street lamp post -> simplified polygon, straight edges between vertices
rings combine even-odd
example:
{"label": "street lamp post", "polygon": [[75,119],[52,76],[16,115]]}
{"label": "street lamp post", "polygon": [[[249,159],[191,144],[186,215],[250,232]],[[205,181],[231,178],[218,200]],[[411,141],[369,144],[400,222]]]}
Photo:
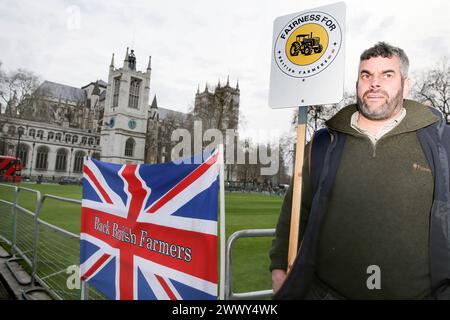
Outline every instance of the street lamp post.
{"label": "street lamp post", "polygon": [[21,127],[19,127],[18,130],[18,141],[16,149],[16,153],[15,156],[17,160],[19,155],[20,142],[21,136],[23,132],[21,129]]}
{"label": "street lamp post", "polygon": [[33,164],[34,150],[35,146],[35,142],[33,142],[32,147],[31,160],[29,174],[30,179],[31,179],[31,175]]}
{"label": "street lamp post", "polygon": [[72,161],[73,147],[69,150],[71,150],[69,164],[69,178],[71,175],[71,169]]}
{"label": "street lamp post", "polygon": [[19,159],[19,155],[20,141],[21,136],[23,132],[21,127],[19,127],[18,130],[18,140],[16,148],[14,164],[14,173],[13,182],[20,182],[19,177],[17,177],[18,172],[20,172],[21,168],[19,163],[21,162],[21,159]]}

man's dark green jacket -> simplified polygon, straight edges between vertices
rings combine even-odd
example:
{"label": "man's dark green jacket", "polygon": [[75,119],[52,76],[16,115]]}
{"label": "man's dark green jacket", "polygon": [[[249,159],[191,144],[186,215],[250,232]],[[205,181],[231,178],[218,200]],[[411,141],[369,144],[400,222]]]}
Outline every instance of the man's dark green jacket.
{"label": "man's dark green jacket", "polygon": [[[430,291],[433,297],[440,298],[450,298],[450,242],[449,238],[450,230],[450,189],[449,185],[450,151],[450,129],[438,111],[406,99],[404,105],[407,111],[408,120],[403,123],[402,131],[415,133],[425,158],[425,164],[431,171],[432,176],[428,190],[430,198],[429,207],[430,214],[427,223],[428,232],[427,251],[429,258],[427,269],[430,275],[431,286]],[[323,167],[321,171],[317,191],[313,192],[311,187],[311,179],[309,173],[309,147],[306,151],[303,179],[302,210],[300,233],[301,246],[292,270],[283,286],[274,298],[285,299],[302,299],[308,291],[313,277],[318,269],[317,264],[320,234],[327,219],[327,213],[334,202],[330,201],[337,173],[340,168],[343,151],[349,132],[335,125],[337,119],[346,119],[348,128],[350,123],[349,115],[356,110],[356,106],[352,105],[345,108],[327,122],[328,128],[333,137],[325,155]],[[277,234],[271,250],[271,269],[285,269],[286,265],[291,202],[292,195],[288,193],[285,199],[277,228]]]}

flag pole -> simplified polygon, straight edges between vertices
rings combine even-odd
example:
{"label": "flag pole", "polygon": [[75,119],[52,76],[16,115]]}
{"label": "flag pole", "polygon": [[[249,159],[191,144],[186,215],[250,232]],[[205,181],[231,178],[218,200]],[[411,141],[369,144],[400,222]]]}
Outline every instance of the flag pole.
{"label": "flag pole", "polygon": [[297,131],[296,150],[295,157],[293,189],[290,231],[289,240],[288,263],[288,267],[287,271],[290,272],[298,252],[298,243],[300,219],[301,200],[302,194],[301,190],[302,182],[302,170],[303,164],[305,143],[306,139],[307,117],[308,106],[304,106],[298,108]]}
{"label": "flag pole", "polygon": [[225,199],[224,176],[224,151],[223,144],[218,145],[219,153],[219,184],[220,192],[219,190],[220,210],[220,282],[219,289],[220,287],[219,296],[219,300],[224,300],[225,296],[225,244]]}

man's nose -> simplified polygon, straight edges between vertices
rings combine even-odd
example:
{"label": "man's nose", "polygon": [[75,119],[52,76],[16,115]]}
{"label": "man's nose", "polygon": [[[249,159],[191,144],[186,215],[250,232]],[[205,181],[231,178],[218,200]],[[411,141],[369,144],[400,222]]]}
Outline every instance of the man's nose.
{"label": "man's nose", "polygon": [[380,82],[378,77],[375,76],[371,78],[370,87],[372,89],[376,89],[380,87]]}

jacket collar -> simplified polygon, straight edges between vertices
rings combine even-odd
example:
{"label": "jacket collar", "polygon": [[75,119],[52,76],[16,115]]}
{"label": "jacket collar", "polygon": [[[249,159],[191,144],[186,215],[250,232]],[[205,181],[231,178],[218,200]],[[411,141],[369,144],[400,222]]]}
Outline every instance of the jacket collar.
{"label": "jacket collar", "polygon": [[[397,127],[387,134],[391,135],[415,131],[428,126],[440,120],[438,116],[433,113],[429,108],[415,101],[405,99],[403,105],[406,110],[406,116]],[[351,117],[358,109],[356,103],[343,108],[334,116],[326,122],[327,127],[340,132],[352,135],[362,135],[350,126]]]}

